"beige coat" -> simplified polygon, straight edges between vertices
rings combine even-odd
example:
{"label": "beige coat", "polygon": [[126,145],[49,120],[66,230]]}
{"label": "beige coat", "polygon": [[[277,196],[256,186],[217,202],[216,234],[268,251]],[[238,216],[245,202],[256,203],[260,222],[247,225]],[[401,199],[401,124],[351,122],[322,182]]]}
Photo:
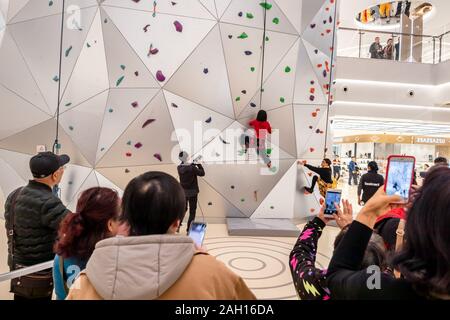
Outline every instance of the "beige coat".
{"label": "beige coat", "polygon": [[72,286],[66,300],[151,300],[155,299],[168,300],[251,300],[256,299],[243,280],[215,258],[207,254],[196,252],[192,239],[186,236],[172,235],[155,235],[151,236],[127,237],[117,237],[104,240],[98,243],[94,252],[85,269]]}

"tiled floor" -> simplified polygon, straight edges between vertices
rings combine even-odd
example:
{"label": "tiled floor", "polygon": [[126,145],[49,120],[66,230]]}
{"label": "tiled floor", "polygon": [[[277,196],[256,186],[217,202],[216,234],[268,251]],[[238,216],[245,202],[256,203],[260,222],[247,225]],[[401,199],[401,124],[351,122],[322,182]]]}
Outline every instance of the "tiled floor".
{"label": "tiled floor", "polygon": [[[210,254],[215,256],[235,272],[244,278],[247,284],[259,299],[279,299],[288,300],[297,298],[293,285],[288,263],[288,256],[297,238],[240,237],[230,237],[227,233],[226,224],[209,224],[205,240],[205,244]],[[326,227],[320,239],[318,247],[317,266],[327,268],[333,250],[333,241],[340,229],[333,227]],[[4,222],[0,219],[0,273],[7,272],[7,257],[6,234],[4,230]],[[355,215],[359,209],[357,205],[356,186],[341,185],[343,192],[343,198],[348,199],[354,204]],[[0,299],[12,299],[8,292],[9,284],[4,282],[0,284]],[[299,225],[300,230],[305,225]]]}

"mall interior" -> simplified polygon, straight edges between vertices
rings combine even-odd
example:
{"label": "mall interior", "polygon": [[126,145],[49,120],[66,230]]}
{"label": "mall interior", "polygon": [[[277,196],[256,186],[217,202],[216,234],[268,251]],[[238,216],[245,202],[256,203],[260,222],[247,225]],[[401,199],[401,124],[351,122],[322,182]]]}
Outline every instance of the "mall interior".
{"label": "mall interior", "polygon": [[[450,299],[450,172],[450,55],[450,1],[313,0],[0,0],[0,300],[25,299],[224,299],[303,300],[358,299]],[[364,268],[375,265],[383,271],[381,290],[362,288]],[[333,194],[338,196],[339,208],[327,202]],[[407,194],[399,196],[397,178]],[[345,273],[358,273],[350,282]],[[205,280],[196,280],[200,268]],[[419,223],[426,231],[414,232]]]}

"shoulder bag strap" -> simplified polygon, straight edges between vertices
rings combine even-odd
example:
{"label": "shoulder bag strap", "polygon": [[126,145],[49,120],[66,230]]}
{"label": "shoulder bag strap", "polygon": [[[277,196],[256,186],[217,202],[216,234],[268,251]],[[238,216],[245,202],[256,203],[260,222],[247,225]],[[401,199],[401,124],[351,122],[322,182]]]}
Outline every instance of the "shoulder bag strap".
{"label": "shoulder bag strap", "polygon": [[[405,222],[407,222],[403,219],[400,219],[396,232],[396,242],[395,251],[398,252],[402,249],[404,238],[404,234]],[[401,276],[400,272],[395,270],[394,273],[394,274],[396,278],[400,278]]]}
{"label": "shoulder bag strap", "polygon": [[9,219],[8,217],[10,227],[7,231],[7,234],[10,241],[11,247],[10,254],[11,252],[12,262],[12,266],[11,266],[14,271],[15,268],[15,261],[14,263],[15,251],[14,249],[15,245],[15,240],[14,242],[15,233],[14,229],[15,229],[16,216],[15,214],[16,202],[18,197],[21,193],[24,187],[20,187],[22,188],[17,189],[12,197],[10,210]]}
{"label": "shoulder bag strap", "polygon": [[63,284],[64,291],[66,295],[69,293],[69,288],[67,286],[66,280],[64,276],[65,272],[64,271],[64,258],[61,256],[59,256],[59,270],[60,274]]}

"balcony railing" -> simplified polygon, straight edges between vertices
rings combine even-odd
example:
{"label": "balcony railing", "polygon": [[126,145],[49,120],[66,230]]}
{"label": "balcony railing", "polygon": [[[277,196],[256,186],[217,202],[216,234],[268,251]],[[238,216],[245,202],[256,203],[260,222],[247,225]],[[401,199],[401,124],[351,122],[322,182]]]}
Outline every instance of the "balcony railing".
{"label": "balcony railing", "polygon": [[380,43],[383,49],[386,48],[388,40],[392,38],[394,47],[392,54],[381,52],[377,58],[382,59],[388,59],[397,61],[434,64],[450,60],[450,31],[438,36],[428,35],[421,35],[384,31],[369,30],[340,27],[338,33],[338,56],[346,57],[365,58],[372,58],[370,51],[370,47],[374,42],[376,37],[380,37]]}

